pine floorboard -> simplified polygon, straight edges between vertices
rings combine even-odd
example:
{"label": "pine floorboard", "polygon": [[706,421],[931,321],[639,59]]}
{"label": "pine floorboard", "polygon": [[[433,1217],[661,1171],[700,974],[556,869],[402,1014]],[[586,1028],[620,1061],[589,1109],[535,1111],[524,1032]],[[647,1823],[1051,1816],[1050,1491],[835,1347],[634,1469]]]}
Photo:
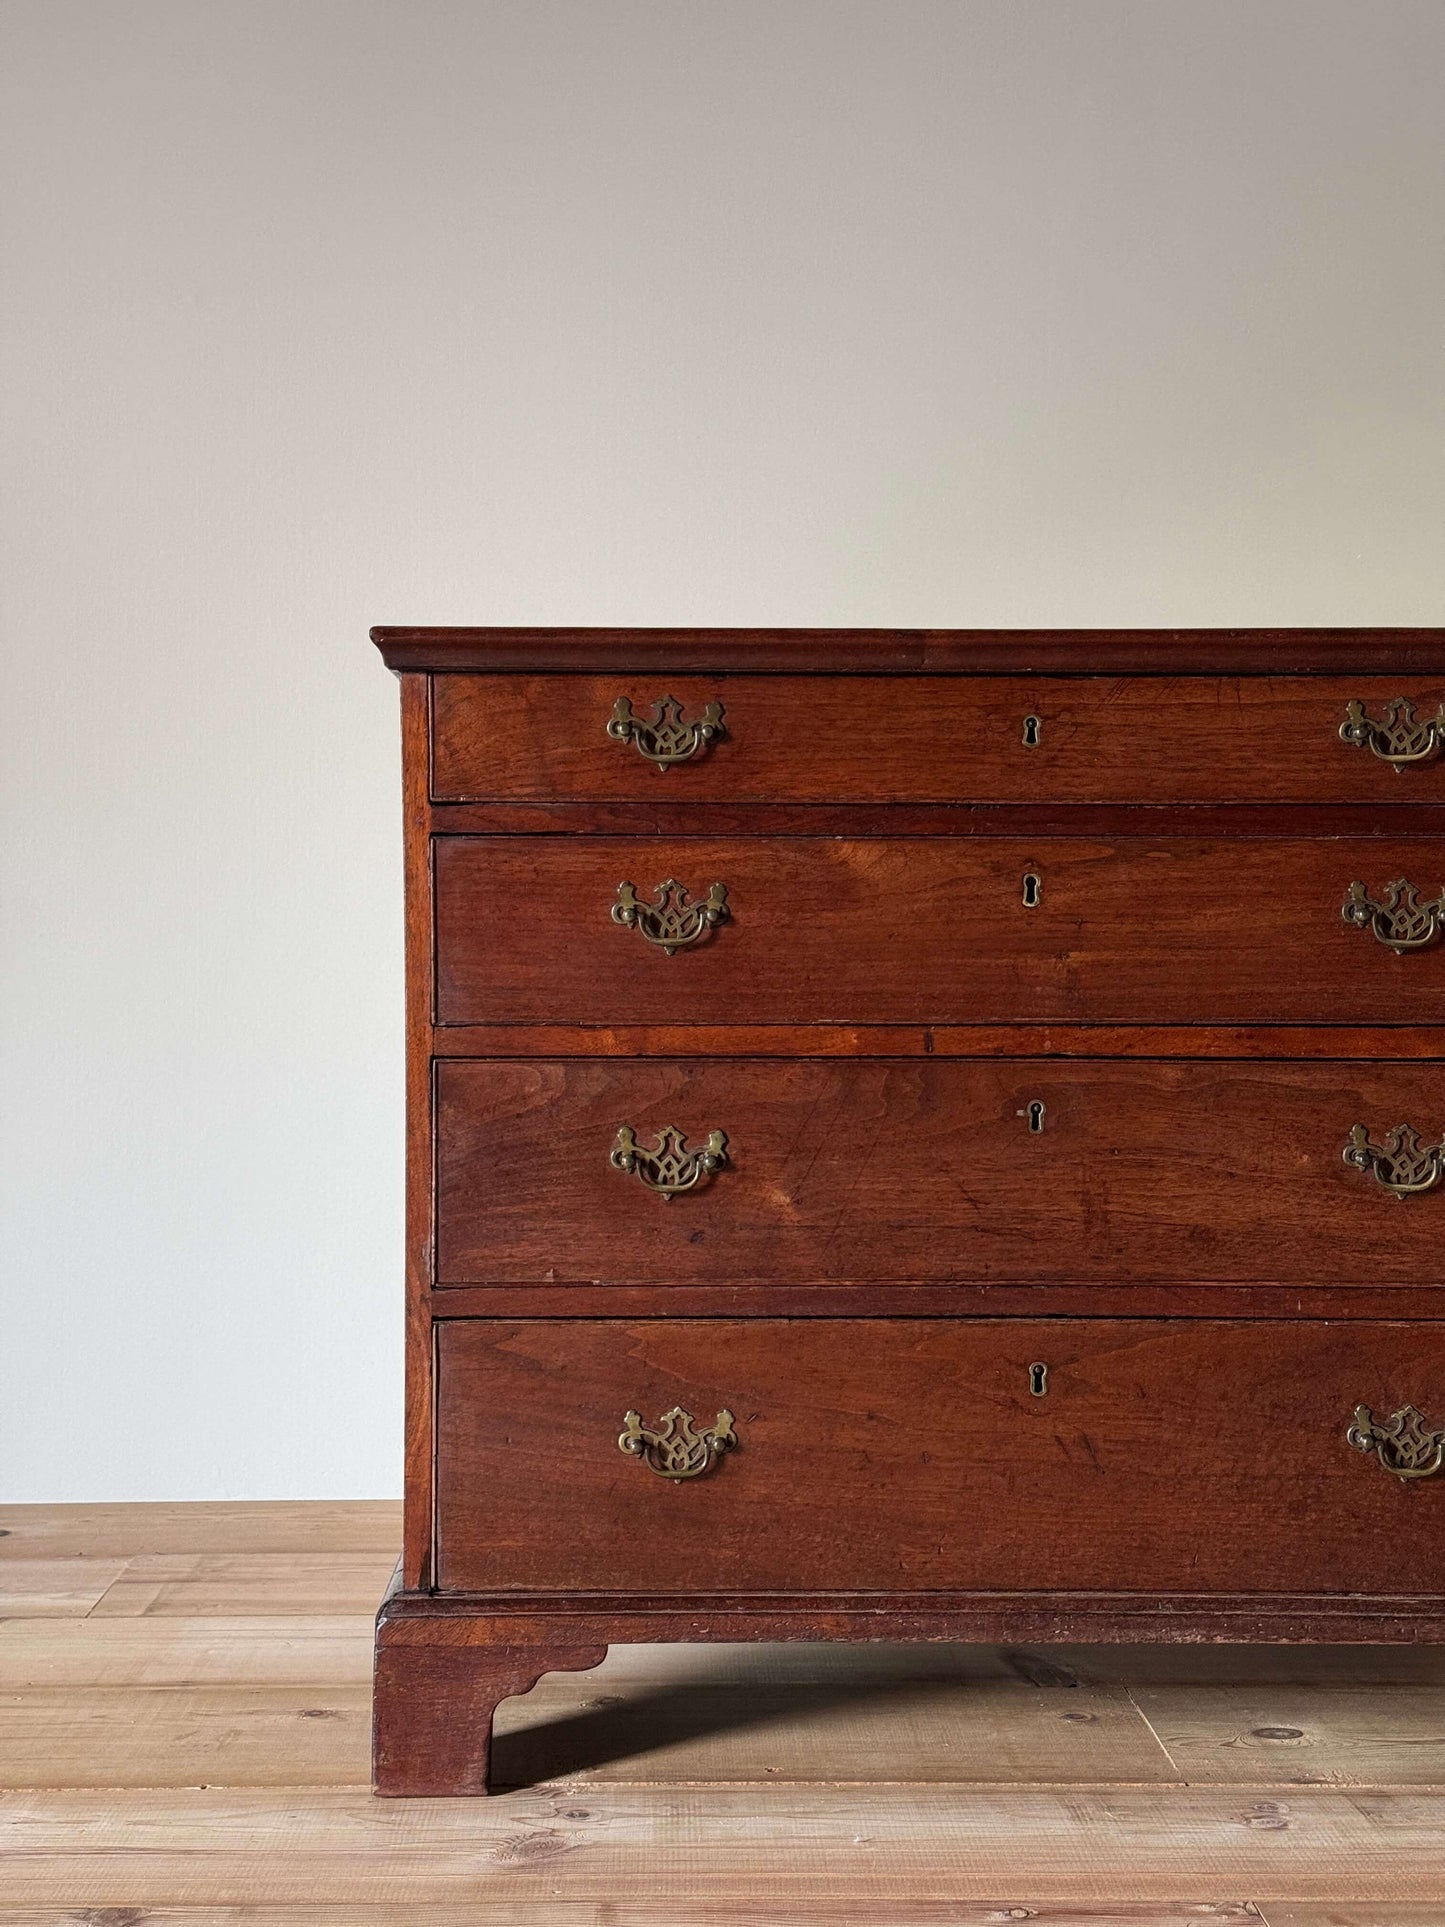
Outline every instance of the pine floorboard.
{"label": "pine floorboard", "polygon": [[754,1646],[618,1648],[593,1672],[553,1675],[499,1712],[496,1762],[510,1789],[487,1801],[374,1801],[366,1788],[371,1620],[400,1532],[395,1505],[278,1504],[0,1507],[0,1927],[242,1927],[988,1927],[1445,1927],[1445,1653],[1439,1649]]}

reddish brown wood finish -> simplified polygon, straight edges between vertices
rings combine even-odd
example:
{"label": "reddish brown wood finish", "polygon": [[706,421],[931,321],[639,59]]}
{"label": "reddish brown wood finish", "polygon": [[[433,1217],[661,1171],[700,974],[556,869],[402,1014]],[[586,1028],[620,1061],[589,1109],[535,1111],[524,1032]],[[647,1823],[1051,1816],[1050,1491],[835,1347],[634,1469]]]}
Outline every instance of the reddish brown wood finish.
{"label": "reddish brown wood finish", "polygon": [[659,672],[675,676],[683,673],[970,674],[977,673],[1184,674],[1445,673],[1445,627],[1389,627],[1232,629],[921,630],[917,629],[458,628],[378,626],[371,637],[392,670],[594,673]]}
{"label": "reddish brown wood finish", "polygon": [[1445,800],[1402,800],[1388,805],[1352,803],[1202,805],[960,804],[764,803],[688,802],[672,790],[652,801],[525,801],[433,803],[430,819],[436,835],[490,834],[523,837],[547,835],[603,835],[657,837],[777,836],[863,838],[881,834],[914,837],[1113,840],[1185,838],[1290,840],[1329,836],[1384,839],[1445,836]]}
{"label": "reddish brown wood finish", "polygon": [[[868,1060],[442,1062],[438,1068],[438,1278],[443,1284],[629,1282],[669,1289],[677,1284],[1069,1279],[1425,1283],[1439,1275],[1429,1256],[1445,1223],[1445,1189],[1401,1203],[1341,1158],[1354,1122],[1384,1130],[1404,1120],[1437,1135],[1445,1121],[1445,1073],[1436,1065]],[[667,1202],[608,1162],[621,1124],[649,1144],[669,1124],[699,1144],[713,1128],[727,1132],[729,1164],[701,1188]],[[1043,1131],[1029,1130],[1028,1106],[1044,1103]]]}
{"label": "reddish brown wood finish", "polygon": [[1135,1593],[847,1593],[696,1597],[551,1593],[478,1596],[392,1591],[377,1616],[373,1758],[374,1790],[383,1795],[487,1794],[492,1716],[501,1700],[528,1689],[547,1670],[583,1670],[601,1662],[608,1642],[850,1639],[1065,1641],[1135,1640],[1288,1642],[1310,1640],[1393,1643],[1445,1638],[1445,1613],[1438,1598],[1294,1595],[1177,1595],[1165,1604]]}
{"label": "reddish brown wood finish", "polygon": [[1355,1279],[1344,1285],[1260,1283],[1246,1285],[1134,1278],[1112,1283],[1093,1280],[961,1281],[884,1285],[841,1282],[669,1285],[664,1293],[648,1284],[567,1284],[443,1286],[434,1291],[430,1310],[437,1322],[476,1318],[535,1318],[740,1317],[872,1319],[907,1316],[930,1318],[1017,1317],[1070,1319],[1087,1316],[1184,1320],[1242,1318],[1445,1321],[1445,1296],[1431,1271],[1415,1286],[1377,1286]]}
{"label": "reddish brown wood finish", "polygon": [[[1164,1591],[1445,1594],[1444,1487],[1414,1491],[1345,1441],[1359,1402],[1387,1414],[1411,1401],[1445,1422],[1445,1326],[1282,1324],[990,1321],[650,1322],[449,1323],[440,1335],[439,1582],[449,1589],[698,1594],[803,1590],[1122,1591],[1137,1583],[1144,1547],[1151,1584]],[[625,1412],[635,1408],[649,1424],[678,1404],[705,1426],[725,1407],[735,1416],[738,1445],[700,1476],[678,1484],[617,1449]],[[1030,1393],[1032,1363],[1047,1364],[1047,1394]]]}
{"label": "reddish brown wood finish", "polygon": [[[1375,891],[1404,873],[1431,899],[1445,886],[1445,843],[1125,841],[703,840],[442,838],[435,845],[438,1002],[441,1023],[746,1024],[1033,1022],[1437,1022],[1445,1017],[1445,946],[1401,957],[1340,915],[1351,882]],[[727,887],[728,921],[673,956],[610,916],[624,880],[648,901],[670,877],[700,899],[716,881]]]}
{"label": "reddish brown wood finish", "polygon": [[624,1645],[658,1641],[829,1640],[1097,1642],[1160,1641],[1195,1643],[1428,1643],[1445,1641],[1445,1599],[1439,1595],[1191,1594],[1048,1592],[892,1592],[838,1592],[674,1597],[636,1594],[394,1594],[379,1619],[379,1638],[439,1639],[443,1624],[449,1643],[481,1645],[521,1638],[536,1648],[594,1638]]}
{"label": "reddish brown wood finish", "polygon": [[[1427,715],[1445,701],[1445,683],[1358,675],[1343,678],[1197,677],[673,677],[670,681],[613,675],[600,677],[440,676],[433,683],[432,792],[437,801],[500,798],[662,800],[661,785],[691,800],[782,800],[882,802],[1107,803],[1390,801],[1445,795],[1445,773],[1424,767],[1400,775],[1387,763],[1338,736],[1351,698],[1377,714],[1390,699],[1408,694]],[[664,770],[606,732],[616,702],[624,695],[641,718],[664,696],[674,696],[692,721],[714,700],[723,703],[724,736],[687,762]],[[1025,741],[1028,718],[1034,719],[1038,743]]]}
{"label": "reddish brown wood finish", "polygon": [[1445,1030],[1427,1025],[1358,1026],[1072,1025],[853,1026],[579,1025],[528,1024],[447,1026],[435,1034],[437,1054],[452,1057],[642,1056],[735,1057],[850,1057],[854,1056],[1226,1058],[1379,1059],[1384,1061],[1445,1058]]}
{"label": "reddish brown wood finish", "polygon": [[[1345,701],[1437,703],[1445,691],[1445,629],[1175,632],[604,631],[376,631],[403,684],[408,980],[406,1561],[377,1625],[377,1784],[383,1792],[482,1792],[492,1707],[551,1667],[593,1665],[611,1640],[790,1638],[1410,1640],[1445,1638],[1440,1476],[1406,1488],[1343,1440],[1352,1405],[1416,1403],[1445,1423],[1445,1307],[1436,1260],[1445,1190],[1399,1204],[1339,1159],[1348,1124],[1445,1126],[1445,950],[1399,959],[1338,919],[1349,881],[1445,883],[1445,760],[1400,774],[1337,738]],[[704,948],[665,959],[607,918],[617,882],[706,884],[721,854],[735,918]],[[729,1130],[731,1162],[706,1189],[664,1205],[606,1161],[620,1122]],[[623,1411],[735,1410],[741,1446],[700,1479],[673,1486],[616,1449]],[[726,704],[727,737],[664,776],[603,728],[619,693],[642,709],[663,694]],[[1014,899],[1021,857],[1045,883],[1037,911]],[[1037,1358],[1052,1367],[1049,1396],[1034,1400],[1020,1374]],[[1042,1135],[1014,1113],[1044,1101]]]}
{"label": "reddish brown wood finish", "polygon": [[410,674],[402,676],[403,835],[406,983],[406,1131],[405,1270],[406,1274],[404,1492],[402,1583],[412,1589],[431,1584],[432,1550],[434,1407],[434,1368],[428,1292],[434,1269],[431,1166],[432,984],[434,975],[432,873],[426,791],[427,678]]}
{"label": "reddish brown wood finish", "polygon": [[456,1621],[397,1619],[390,1638],[378,1640],[375,1656],[373,1702],[373,1785],[377,1794],[393,1796],[442,1796],[487,1794],[493,1717],[501,1700],[529,1691],[547,1671],[583,1670],[602,1663],[606,1644],[568,1644],[563,1640],[520,1646],[458,1638]]}

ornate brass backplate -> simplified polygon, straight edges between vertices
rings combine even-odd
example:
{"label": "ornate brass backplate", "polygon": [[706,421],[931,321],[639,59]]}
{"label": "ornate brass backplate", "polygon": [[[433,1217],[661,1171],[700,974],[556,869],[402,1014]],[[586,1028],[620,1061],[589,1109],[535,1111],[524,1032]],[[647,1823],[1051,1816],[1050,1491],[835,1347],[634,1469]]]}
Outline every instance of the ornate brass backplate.
{"label": "ornate brass backplate", "polygon": [[641,1147],[631,1126],[621,1126],[609,1157],[613,1167],[635,1176],[665,1201],[680,1193],[690,1191],[723,1167],[727,1160],[727,1136],[722,1130],[710,1131],[702,1148],[687,1150],[685,1134],[670,1124],[659,1132],[654,1149]]}
{"label": "ornate brass backplate", "polygon": [[692,758],[725,733],[722,703],[709,701],[698,721],[684,723],[681,705],[670,695],[653,704],[651,717],[647,721],[635,715],[628,697],[618,697],[605,732],[619,742],[630,742],[661,771]]}
{"label": "ornate brass backplate", "polygon": [[1350,884],[1341,914],[1345,921],[1359,928],[1372,930],[1378,941],[1400,954],[1429,947],[1438,940],[1445,917],[1445,893],[1430,901],[1422,901],[1414,884],[1400,877],[1385,885],[1378,899],[1371,896],[1365,884],[1357,881]]}
{"label": "ornate brass backplate", "polygon": [[618,1440],[619,1450],[643,1460],[655,1473],[675,1481],[691,1479],[706,1471],[717,1458],[737,1445],[733,1413],[725,1408],[719,1411],[712,1427],[699,1430],[691,1414],[676,1406],[663,1415],[656,1429],[644,1426],[639,1413],[631,1409],[624,1416],[624,1428]]}
{"label": "ornate brass backplate", "polygon": [[1413,702],[1402,697],[1386,702],[1381,720],[1369,717],[1360,701],[1348,701],[1346,718],[1339,728],[1340,738],[1347,743],[1369,749],[1378,757],[1392,764],[1399,773],[1409,766],[1433,761],[1445,746],[1445,704],[1432,716],[1418,718]]}
{"label": "ornate brass backplate", "polygon": [[611,909],[612,921],[624,927],[638,929],[649,942],[662,948],[669,957],[678,949],[694,945],[729,917],[727,885],[717,882],[710,885],[705,900],[693,901],[685,887],[671,877],[658,886],[653,902],[641,901],[632,882],[624,882],[618,885],[617,898]]}
{"label": "ornate brass backplate", "polygon": [[1403,1480],[1424,1478],[1440,1472],[1445,1463],[1445,1428],[1431,1427],[1416,1406],[1407,1405],[1384,1420],[1376,1420],[1369,1406],[1361,1404],[1356,1407],[1347,1435],[1349,1443],[1363,1453],[1375,1453],[1384,1468]]}
{"label": "ornate brass backplate", "polygon": [[1412,1126],[1401,1124],[1388,1131],[1378,1140],[1371,1137],[1367,1126],[1356,1123],[1351,1128],[1342,1158],[1348,1165],[1372,1174],[1380,1184],[1398,1198],[1434,1189],[1445,1177],[1445,1143],[1425,1144]]}

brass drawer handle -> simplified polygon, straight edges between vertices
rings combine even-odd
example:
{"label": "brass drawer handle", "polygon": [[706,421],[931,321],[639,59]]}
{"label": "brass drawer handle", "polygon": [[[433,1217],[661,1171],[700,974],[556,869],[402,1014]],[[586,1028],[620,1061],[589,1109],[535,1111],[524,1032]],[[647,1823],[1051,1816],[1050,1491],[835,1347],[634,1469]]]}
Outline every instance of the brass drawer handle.
{"label": "brass drawer handle", "polygon": [[1362,704],[1354,700],[1348,701],[1346,717],[1339,730],[1340,739],[1355,746],[1367,747],[1378,757],[1390,763],[1399,773],[1409,766],[1433,761],[1445,745],[1445,705],[1441,705],[1433,717],[1418,718],[1413,702],[1403,697],[1386,702],[1382,719],[1377,720],[1367,715]]}
{"label": "brass drawer handle", "polygon": [[1430,1427],[1416,1406],[1407,1405],[1384,1420],[1377,1420],[1368,1405],[1357,1405],[1346,1436],[1350,1444],[1363,1453],[1374,1452],[1385,1469],[1403,1480],[1423,1478],[1439,1472],[1445,1464],[1445,1428]]}
{"label": "brass drawer handle", "polygon": [[1361,929],[1370,929],[1379,942],[1400,954],[1429,947],[1438,940],[1445,917],[1445,892],[1434,900],[1422,902],[1415,886],[1404,877],[1385,884],[1379,899],[1372,897],[1365,884],[1357,881],[1350,884],[1341,915],[1345,921]]}
{"label": "brass drawer handle", "polygon": [[699,721],[684,723],[681,705],[669,695],[654,703],[649,721],[636,716],[628,698],[619,696],[605,730],[609,737],[620,742],[632,742],[641,755],[663,770],[692,758],[724,734],[722,703],[708,702]]}
{"label": "brass drawer handle", "polygon": [[1352,1126],[1343,1154],[1344,1161],[1350,1166],[1372,1174],[1380,1184],[1398,1198],[1435,1189],[1445,1178],[1445,1143],[1424,1144],[1413,1126],[1401,1124],[1386,1132],[1381,1140],[1372,1139],[1366,1126],[1358,1123]]}
{"label": "brass drawer handle", "polygon": [[670,1124],[659,1132],[655,1148],[648,1150],[639,1145],[632,1126],[621,1126],[609,1158],[612,1166],[637,1178],[666,1202],[676,1195],[693,1189],[727,1164],[727,1136],[722,1130],[710,1131],[702,1148],[687,1151],[685,1134]]}
{"label": "brass drawer handle", "polygon": [[636,928],[651,943],[662,948],[669,957],[679,948],[690,947],[729,917],[727,886],[719,881],[710,885],[705,900],[693,901],[685,887],[671,877],[659,886],[651,903],[640,900],[633,883],[625,882],[618,885],[617,898],[611,909],[612,921],[626,928]]}
{"label": "brass drawer handle", "polygon": [[643,1460],[655,1473],[674,1481],[691,1479],[706,1471],[719,1457],[737,1445],[733,1414],[725,1408],[719,1411],[713,1426],[699,1431],[691,1414],[675,1406],[660,1419],[657,1429],[645,1427],[638,1412],[630,1409],[624,1416],[624,1428],[617,1441],[620,1451]]}

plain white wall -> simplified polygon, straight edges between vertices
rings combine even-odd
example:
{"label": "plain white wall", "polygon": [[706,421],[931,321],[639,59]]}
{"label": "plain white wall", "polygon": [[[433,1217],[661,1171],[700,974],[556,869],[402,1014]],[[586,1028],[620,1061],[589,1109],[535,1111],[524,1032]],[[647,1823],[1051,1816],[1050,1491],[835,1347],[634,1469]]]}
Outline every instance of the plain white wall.
{"label": "plain white wall", "polygon": [[0,1488],[19,1499],[385,1494],[399,1487],[401,1111],[400,897],[395,689],[365,640],[370,622],[1011,625],[1445,622],[1445,9],[1440,0],[302,0],[23,0],[4,9],[5,639],[4,1272]]}

